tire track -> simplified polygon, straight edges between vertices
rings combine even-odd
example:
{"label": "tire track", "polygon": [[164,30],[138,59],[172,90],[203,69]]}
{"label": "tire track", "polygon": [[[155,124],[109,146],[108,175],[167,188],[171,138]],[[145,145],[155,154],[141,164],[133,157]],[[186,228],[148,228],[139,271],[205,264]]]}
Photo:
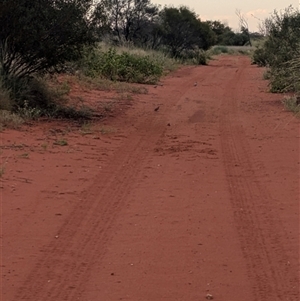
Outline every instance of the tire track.
{"label": "tire track", "polygon": [[[80,289],[82,282],[86,281],[86,274],[93,263],[93,258],[102,256],[105,251],[105,244],[109,238],[109,230],[121,208],[124,200],[130,191],[139,172],[140,162],[144,160],[147,154],[143,152],[143,148],[152,143],[158,138],[159,132],[159,122],[152,122],[149,117],[147,122],[152,125],[148,132],[143,132],[140,136],[129,137],[128,142],[115,155],[107,168],[114,171],[108,172],[107,177],[103,180],[103,174],[99,174],[99,176],[86,192],[82,194],[77,206],[66,220],[58,232],[58,239],[53,238],[52,242],[44,248],[44,255],[41,256],[36,265],[28,276],[24,284],[18,291],[14,300],[54,300],[55,297],[59,300],[74,300],[73,297]],[[99,251],[99,245],[104,246]],[[83,230],[88,229],[88,234]]]}
{"label": "tire track", "polygon": [[[114,155],[112,159],[106,166],[107,173],[104,177],[102,171],[86,191],[82,193],[73,210],[65,220],[57,234],[57,239],[55,238],[41,250],[41,254],[33,268],[17,291],[13,299],[14,301],[25,300],[41,300],[45,301],[60,300],[76,300],[84,289],[84,284],[88,281],[90,272],[96,259],[102,258],[106,251],[106,245],[112,235],[111,230],[118,215],[128,201],[127,197],[139,176],[143,162],[147,156],[145,149],[154,148],[156,142],[164,132],[165,126],[165,119],[164,115],[149,115],[137,121],[137,127],[140,133],[135,133],[128,137],[124,144]],[[196,74],[183,79],[179,90],[171,88],[169,96],[172,101],[162,108],[162,112],[168,112],[193,86],[194,81],[205,80],[204,76],[200,79]],[[218,70],[212,70],[211,76]]]}
{"label": "tire track", "polygon": [[228,84],[232,88],[226,90],[231,92],[224,95],[223,99],[222,108],[223,113],[220,119],[221,145],[228,184],[232,199],[232,205],[234,209],[236,225],[240,236],[242,250],[247,262],[249,278],[252,284],[253,292],[256,301],[265,300],[275,301],[276,300],[287,300],[294,301],[298,300],[297,285],[298,287],[297,273],[292,267],[288,266],[288,258],[287,253],[284,247],[284,241],[280,235],[281,223],[272,213],[272,199],[266,188],[261,184],[254,168],[249,145],[245,137],[245,133],[239,121],[237,102],[239,96],[239,89],[241,89],[239,82],[246,72],[246,65],[239,66],[239,70],[232,78]]}

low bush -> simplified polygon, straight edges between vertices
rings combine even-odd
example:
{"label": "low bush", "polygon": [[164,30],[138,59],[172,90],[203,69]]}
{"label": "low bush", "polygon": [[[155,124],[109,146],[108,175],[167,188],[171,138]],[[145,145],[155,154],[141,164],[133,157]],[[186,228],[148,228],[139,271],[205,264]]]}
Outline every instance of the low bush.
{"label": "low bush", "polygon": [[89,107],[83,104],[79,106],[54,105],[48,110],[46,116],[53,118],[76,119],[74,120],[89,120],[92,118],[93,114],[93,110]]}
{"label": "low bush", "polygon": [[84,58],[80,61],[80,67],[84,70],[85,75],[93,77],[99,76],[114,81],[121,81],[135,83],[141,83],[152,84],[157,82],[163,74],[163,66],[160,65],[148,56],[141,56],[135,55],[125,52],[118,54],[115,48],[111,48],[106,52],[102,52],[101,49],[88,48],[85,52]]}
{"label": "low bush", "polygon": [[195,57],[193,58],[193,62],[197,65],[207,65],[209,57],[207,53],[203,50],[199,50],[195,53]]}
{"label": "low bush", "polygon": [[20,127],[24,122],[24,119],[19,116],[18,114],[12,113],[6,110],[0,110],[0,127],[1,129],[5,128],[9,128],[16,129]]}
{"label": "low bush", "polygon": [[183,63],[197,65],[207,65],[209,58],[208,53],[202,49],[196,48],[182,51],[179,57],[177,58]]}
{"label": "low bush", "polygon": [[[12,117],[18,116],[23,120],[34,120],[44,116],[52,118],[88,119],[92,117],[92,111],[82,104],[77,106],[68,106],[65,100],[65,96],[70,92],[70,88],[68,84],[64,82],[62,83],[55,82],[55,84],[49,85],[49,78],[35,77],[31,77],[27,78],[6,80],[5,86],[0,80],[0,99],[1,97],[0,109],[3,110],[12,112]],[[5,112],[5,120],[10,117]]]}
{"label": "low bush", "polygon": [[300,116],[300,97],[295,95],[293,96],[285,97],[283,101],[283,103],[286,109],[293,112],[298,116]]}
{"label": "low bush", "polygon": [[[270,91],[273,92],[300,92],[300,55],[292,59],[280,64],[276,66],[270,66],[268,70],[269,77],[270,83]],[[300,47],[299,50],[300,52]]]}
{"label": "low bush", "polygon": [[210,55],[215,55],[226,54],[230,53],[230,51],[228,47],[226,46],[214,46],[216,47],[212,47],[209,51]]}
{"label": "low bush", "polygon": [[256,64],[261,67],[266,66],[267,66],[268,62],[268,54],[265,48],[261,47],[259,47],[253,52],[252,59],[252,63],[255,64]]}

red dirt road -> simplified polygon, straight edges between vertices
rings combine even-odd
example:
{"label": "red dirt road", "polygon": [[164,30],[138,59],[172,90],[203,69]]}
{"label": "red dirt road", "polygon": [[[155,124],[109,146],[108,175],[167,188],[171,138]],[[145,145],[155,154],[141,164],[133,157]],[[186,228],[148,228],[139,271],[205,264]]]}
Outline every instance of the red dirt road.
{"label": "red dirt road", "polygon": [[[299,301],[299,120],[284,110],[280,100],[282,96],[267,93],[267,83],[261,79],[263,70],[251,65],[248,58],[241,56],[222,56],[205,67],[186,67],[166,78],[161,86],[149,88],[149,94],[135,97],[130,106],[119,105],[114,117],[95,125],[83,135],[77,125],[55,122],[26,126],[20,131],[6,131],[2,133],[1,156],[6,168],[1,180],[2,301],[115,301],[119,300],[142,301],[182,301],[205,300],[209,293],[217,301]],[[62,146],[54,142],[67,141],[68,145]]]}

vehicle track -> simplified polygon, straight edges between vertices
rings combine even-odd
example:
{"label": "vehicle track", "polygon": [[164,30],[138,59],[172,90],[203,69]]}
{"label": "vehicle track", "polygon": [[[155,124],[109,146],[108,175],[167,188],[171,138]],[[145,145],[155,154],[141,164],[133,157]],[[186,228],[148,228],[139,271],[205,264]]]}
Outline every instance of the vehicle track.
{"label": "vehicle track", "polygon": [[280,235],[282,227],[280,220],[273,215],[272,204],[274,201],[267,190],[261,182],[257,174],[257,169],[254,167],[255,163],[250,151],[250,146],[241,122],[238,107],[238,103],[243,97],[244,90],[242,84],[247,74],[247,65],[241,65],[236,66],[239,68],[227,85],[232,89],[228,89],[229,93],[225,93],[222,104],[223,113],[220,119],[220,127],[223,158],[233,207],[235,214],[236,225],[241,239],[241,247],[248,264],[249,279],[252,283],[255,301],[264,300],[298,300],[297,278],[295,269],[289,266],[289,260],[284,243],[284,239]]}
{"label": "vehicle track", "polygon": [[[161,115],[154,115],[149,113],[134,124],[139,131],[128,137],[120,149],[116,151],[113,157],[102,171],[94,180],[88,189],[81,194],[74,209],[65,220],[57,234],[50,243],[42,248],[39,258],[24,282],[17,291],[13,300],[72,300],[80,295],[83,285],[87,280],[95,258],[100,259],[106,251],[106,244],[112,234],[110,230],[117,216],[129,200],[125,198],[133,187],[139,175],[141,165],[147,156],[146,150],[153,149],[159,137],[163,134],[166,127],[165,118]],[[170,96],[175,103],[195,82],[195,78],[188,78],[182,83],[180,91],[172,91]],[[170,102],[167,107],[160,109],[167,111],[173,106]]]}
{"label": "vehicle track", "polygon": [[[249,92],[250,80],[248,72],[250,65],[248,58],[224,56],[207,66],[183,68],[165,80],[162,86],[150,89],[149,95],[141,96],[119,120],[125,134],[118,143],[95,177],[82,177],[90,182],[87,189],[65,196],[69,201],[67,214],[63,215],[56,234],[52,237],[43,238],[44,245],[37,246],[41,250],[32,261],[34,265],[23,263],[28,272],[18,278],[15,291],[7,289],[12,297],[5,301],[71,301],[80,300],[85,301],[120,300],[121,296],[130,300],[175,300],[188,301],[206,297],[203,292],[212,293],[217,301],[222,296],[237,301],[245,294],[244,300],[259,301],[295,301],[299,299],[299,280],[297,266],[289,263],[296,260],[295,248],[289,252],[291,242],[284,235],[285,228],[279,211],[274,208],[274,199],[263,175],[267,168],[257,154],[253,152],[252,143],[247,137],[249,130],[243,119],[248,117],[241,109],[241,100],[245,100],[244,92],[256,98],[257,88]],[[51,201],[51,188],[37,193],[32,206],[38,206],[39,198],[44,197]],[[26,229],[26,239],[34,241],[29,235],[35,223],[26,224],[27,216],[21,226]],[[119,260],[123,250],[120,244],[136,246],[123,258]],[[106,262],[115,262],[114,268],[119,272],[111,278],[112,269]],[[138,264],[133,267],[125,261],[136,257]],[[232,243],[220,236],[232,233]],[[163,162],[163,167],[153,168],[153,162]],[[278,110],[274,113],[281,117],[282,111]],[[10,258],[4,258],[4,262],[9,264]],[[235,280],[244,287],[236,287]],[[34,213],[29,215],[30,220],[35,218]],[[96,299],[88,299],[89,293]],[[150,291],[152,298],[145,294]],[[136,222],[139,227],[131,227]],[[168,287],[160,287],[162,282]],[[98,288],[93,294],[94,285]],[[149,241],[149,232],[153,241]],[[136,236],[131,237],[133,230]],[[132,291],[128,292],[128,284]]]}

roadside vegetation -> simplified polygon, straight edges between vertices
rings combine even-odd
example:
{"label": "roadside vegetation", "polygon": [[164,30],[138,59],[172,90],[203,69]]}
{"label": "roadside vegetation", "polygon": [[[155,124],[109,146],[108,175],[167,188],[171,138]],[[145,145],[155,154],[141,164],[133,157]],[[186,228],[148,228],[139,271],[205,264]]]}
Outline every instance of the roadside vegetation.
{"label": "roadside vegetation", "polygon": [[293,96],[287,96],[283,99],[283,103],[285,107],[287,110],[292,112],[296,114],[297,117],[300,117],[300,97],[295,95]]}
{"label": "roadside vegetation", "polygon": [[[69,74],[98,89],[120,87],[116,83],[133,84],[131,83],[156,84],[163,75],[175,69],[181,64],[205,65],[212,55],[232,52],[232,48],[225,47],[251,45],[251,35],[241,14],[237,15],[241,21],[241,32],[235,33],[231,28],[219,21],[201,21],[194,11],[185,6],[176,7],[170,6],[162,7],[155,5],[149,0],[138,1],[126,0],[75,0],[59,0],[55,1],[41,0],[2,0],[0,5],[0,120],[2,127],[9,126],[10,122],[17,127],[21,124],[21,120],[36,119],[42,116],[60,118],[89,119],[94,114],[83,102],[73,107],[65,101],[71,88],[66,84],[53,80],[58,74]],[[133,87],[134,93],[143,92]],[[211,48],[215,45],[222,45],[217,48]]]}
{"label": "roadside vegetation", "polygon": [[300,11],[288,6],[288,8],[280,12],[275,11],[272,16],[268,18],[263,22],[262,27],[265,32],[265,38],[262,43],[258,46],[253,55],[253,62],[258,65],[268,67],[264,77],[270,81],[270,88],[271,92],[291,92],[296,95],[284,100],[286,107],[298,113],[299,112],[300,80]]}
{"label": "roadside vegetation", "polygon": [[271,17],[265,20],[263,24],[266,36],[262,44],[258,46],[253,56],[253,62],[259,65],[268,67],[268,72],[271,85],[271,89],[273,92],[296,91],[300,90],[299,80],[300,52],[300,12],[290,7],[281,12],[275,11]]}

